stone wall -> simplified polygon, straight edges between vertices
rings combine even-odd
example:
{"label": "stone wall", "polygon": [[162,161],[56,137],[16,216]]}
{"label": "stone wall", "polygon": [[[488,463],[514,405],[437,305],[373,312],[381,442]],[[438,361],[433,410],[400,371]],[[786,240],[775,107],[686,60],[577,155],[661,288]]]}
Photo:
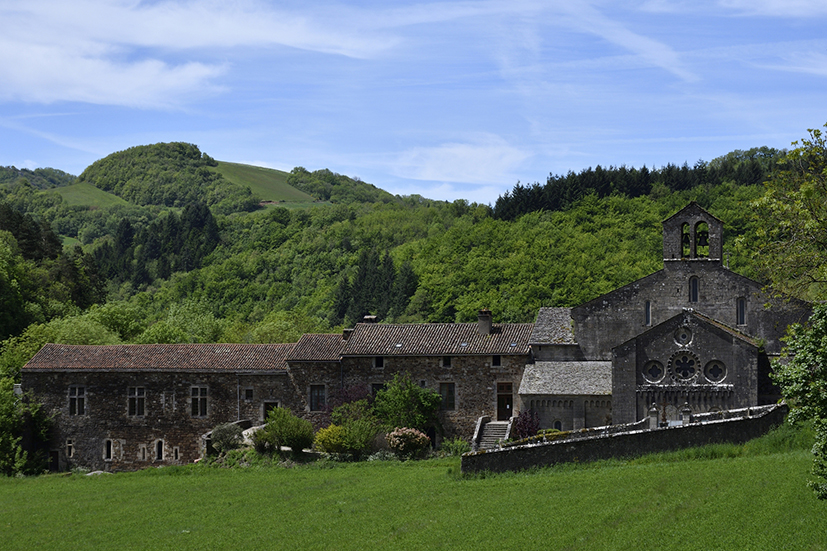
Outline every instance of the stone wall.
{"label": "stone wall", "polygon": [[[471,452],[462,456],[461,472],[506,472],[570,462],[588,462],[611,458],[632,458],[650,453],[670,451],[716,443],[742,443],[762,435],[774,427],[783,423],[788,409],[786,405],[759,407],[743,410],[742,413],[750,416],[675,427],[607,434],[580,439],[531,444],[491,451]],[[736,412],[729,412],[731,418]]]}

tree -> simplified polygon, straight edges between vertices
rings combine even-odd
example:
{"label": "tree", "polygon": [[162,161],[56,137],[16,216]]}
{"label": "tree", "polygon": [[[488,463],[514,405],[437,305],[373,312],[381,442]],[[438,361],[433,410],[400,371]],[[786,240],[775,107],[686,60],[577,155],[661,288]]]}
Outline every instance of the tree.
{"label": "tree", "polygon": [[796,325],[790,328],[786,349],[787,361],[774,362],[772,377],[781,388],[783,394],[791,408],[789,420],[793,422],[812,419],[816,433],[816,440],[813,450],[815,457],[812,473],[817,479],[808,483],[820,499],[827,499],[827,306],[819,305],[815,309],[807,327]]}
{"label": "tree", "polygon": [[758,241],[753,249],[753,258],[765,278],[773,283],[775,290],[806,299],[822,299],[827,291],[827,143],[820,129],[809,129],[810,138],[792,143],[796,148],[788,152],[781,163],[781,169],[767,182],[765,195],[753,203],[758,229]]}
{"label": "tree", "polygon": [[374,412],[388,428],[406,427],[425,431],[437,424],[437,413],[442,401],[441,395],[432,390],[421,387],[413,382],[408,374],[402,375],[396,374],[393,380],[377,393],[374,404]]}

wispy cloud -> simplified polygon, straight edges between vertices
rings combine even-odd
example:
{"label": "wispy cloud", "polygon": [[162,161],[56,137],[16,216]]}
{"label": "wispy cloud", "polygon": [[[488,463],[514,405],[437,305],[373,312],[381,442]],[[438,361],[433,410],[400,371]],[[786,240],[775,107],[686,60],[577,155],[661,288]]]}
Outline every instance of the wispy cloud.
{"label": "wispy cloud", "polygon": [[746,15],[791,18],[810,18],[827,16],[827,4],[822,0],[720,0],[720,7],[736,10]]}

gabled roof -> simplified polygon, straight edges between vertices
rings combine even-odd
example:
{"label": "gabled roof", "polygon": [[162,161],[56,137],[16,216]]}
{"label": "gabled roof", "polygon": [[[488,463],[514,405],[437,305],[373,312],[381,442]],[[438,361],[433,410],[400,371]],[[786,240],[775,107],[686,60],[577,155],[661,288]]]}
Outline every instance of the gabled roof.
{"label": "gabled roof", "polygon": [[492,324],[491,333],[487,335],[481,334],[476,323],[387,324],[357,324],[347,341],[342,356],[424,356],[457,355],[529,355],[529,339],[534,324]]}
{"label": "gabled roof", "polygon": [[242,371],[279,371],[288,369],[284,359],[294,344],[158,344],[136,345],[77,345],[47,344],[22,368],[26,370],[157,370],[237,372]]}
{"label": "gabled roof", "polygon": [[534,327],[530,337],[530,344],[543,345],[574,345],[576,342],[573,331],[573,322],[571,316],[571,308],[557,307],[542,307],[538,312]]}
{"label": "gabled roof", "polygon": [[527,365],[524,371],[519,390],[519,395],[610,395],[612,391],[612,361],[585,361],[539,362]]}
{"label": "gabled roof", "polygon": [[339,361],[346,342],[341,333],[338,334],[304,334],[296,344],[287,356],[287,361]]}
{"label": "gabled roof", "polygon": [[756,338],[746,334],[720,321],[703,314],[691,308],[683,308],[682,312],[658,324],[618,345],[613,348],[620,348],[636,340],[656,331],[661,331],[664,326],[674,324],[675,320],[682,317],[689,316],[695,317],[703,324],[711,326],[723,331],[740,340],[756,348],[760,348],[760,341]]}
{"label": "gabled roof", "polygon": [[670,216],[661,223],[665,224],[676,217],[684,217],[690,214],[702,214],[711,218],[723,224],[722,220],[709,212],[698,204],[696,201],[691,201],[689,204],[671,216]]}

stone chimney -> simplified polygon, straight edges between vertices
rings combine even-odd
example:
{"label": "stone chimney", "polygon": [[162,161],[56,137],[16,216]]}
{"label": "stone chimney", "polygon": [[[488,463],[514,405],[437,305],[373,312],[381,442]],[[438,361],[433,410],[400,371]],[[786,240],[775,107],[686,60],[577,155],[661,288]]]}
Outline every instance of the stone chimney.
{"label": "stone chimney", "polygon": [[343,340],[347,341],[353,332],[355,330],[351,328],[345,328],[347,329],[343,329]]}
{"label": "stone chimney", "polygon": [[492,327],[492,314],[490,310],[486,309],[483,309],[478,311],[478,330],[481,335],[490,335]]}
{"label": "stone chimney", "polygon": [[377,316],[373,315],[365,315],[363,318],[363,323],[377,323]]}

